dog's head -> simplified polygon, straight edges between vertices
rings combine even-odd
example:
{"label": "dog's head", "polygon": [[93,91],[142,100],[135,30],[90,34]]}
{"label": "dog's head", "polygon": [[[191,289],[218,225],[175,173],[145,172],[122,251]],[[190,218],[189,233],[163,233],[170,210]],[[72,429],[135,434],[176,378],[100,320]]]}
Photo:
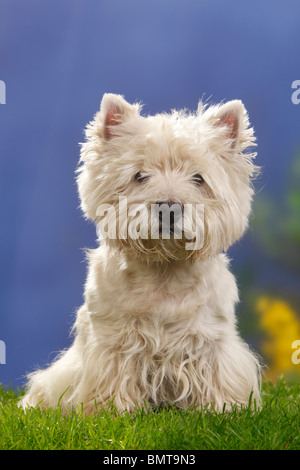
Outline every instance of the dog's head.
{"label": "dog's head", "polygon": [[196,114],[180,111],[143,117],[140,104],[129,104],[120,95],[104,94],[100,110],[86,129],[86,142],[82,144],[80,164],[77,178],[82,210],[86,217],[100,223],[100,233],[107,243],[132,250],[137,256],[145,256],[149,260],[181,259],[198,257],[207,258],[227,249],[233,242],[240,238],[247,226],[253,193],[251,182],[258,169],[253,163],[254,154],[245,151],[253,146],[255,139],[243,103],[236,100],[221,105],[205,106],[200,102]]}

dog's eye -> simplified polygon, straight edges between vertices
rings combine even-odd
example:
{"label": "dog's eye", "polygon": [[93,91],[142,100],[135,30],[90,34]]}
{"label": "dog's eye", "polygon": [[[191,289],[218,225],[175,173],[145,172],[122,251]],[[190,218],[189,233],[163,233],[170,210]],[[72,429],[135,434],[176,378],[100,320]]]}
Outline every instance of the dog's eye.
{"label": "dog's eye", "polygon": [[203,177],[199,174],[195,174],[194,176],[193,174],[193,178],[192,176],[194,182],[198,185],[202,185],[204,182],[204,181]]}
{"label": "dog's eye", "polygon": [[140,183],[142,183],[148,180],[149,176],[143,175],[142,176],[141,172],[137,172],[139,173],[136,173],[135,178],[135,180],[139,182]]}

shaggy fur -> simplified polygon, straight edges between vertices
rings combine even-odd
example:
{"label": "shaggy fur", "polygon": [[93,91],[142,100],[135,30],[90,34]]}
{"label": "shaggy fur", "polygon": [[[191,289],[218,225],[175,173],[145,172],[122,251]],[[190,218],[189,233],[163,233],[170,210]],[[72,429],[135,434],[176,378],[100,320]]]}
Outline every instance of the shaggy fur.
{"label": "shaggy fur", "polygon": [[[144,117],[139,104],[130,105],[119,95],[105,94],[99,111],[86,130],[86,141],[82,146],[77,179],[82,210],[87,218],[99,223],[98,208],[101,204],[114,205],[118,217],[119,198],[126,196],[129,206],[144,203],[147,208],[159,201],[174,201],[180,204],[204,204],[204,244],[199,250],[185,250],[185,240],[159,240],[122,238],[120,234],[124,227],[118,228],[116,239],[103,239],[98,249],[89,251],[89,265],[83,305],[78,311],[74,329],[75,335],[73,345],[61,354],[48,368],[31,374],[26,394],[20,403],[24,406],[55,407],[59,401],[64,410],[81,405],[86,413],[92,413],[99,405],[107,406],[112,399],[117,409],[133,411],[136,406],[157,406],[169,403],[182,407],[212,405],[218,411],[233,404],[248,405],[250,394],[260,404],[260,367],[258,359],[238,334],[235,315],[238,292],[235,279],[228,268],[228,259],[224,253],[244,232],[247,226],[253,193],[251,182],[258,169],[252,162],[256,154],[248,152],[255,142],[246,111],[241,101],[207,107],[200,103],[196,114],[183,111]],[[203,177],[201,185],[195,179],[195,174]]]}

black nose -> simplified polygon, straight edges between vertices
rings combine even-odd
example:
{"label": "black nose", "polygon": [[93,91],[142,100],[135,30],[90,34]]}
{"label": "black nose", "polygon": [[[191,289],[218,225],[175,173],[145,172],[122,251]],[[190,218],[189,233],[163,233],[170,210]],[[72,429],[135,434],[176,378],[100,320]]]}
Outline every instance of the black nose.
{"label": "black nose", "polygon": [[156,203],[159,207],[163,205],[168,205],[170,207],[175,204],[177,205],[178,204],[172,201],[161,201],[163,202],[158,202]]}

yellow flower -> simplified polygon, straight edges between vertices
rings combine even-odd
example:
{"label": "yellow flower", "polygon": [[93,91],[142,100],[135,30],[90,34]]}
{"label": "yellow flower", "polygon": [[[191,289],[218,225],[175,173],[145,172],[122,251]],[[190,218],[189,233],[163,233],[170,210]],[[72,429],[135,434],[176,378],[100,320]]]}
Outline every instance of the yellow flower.
{"label": "yellow flower", "polygon": [[280,299],[274,299],[264,296],[259,298],[256,305],[256,309],[260,316],[260,325],[262,329],[266,334],[262,344],[262,351],[270,361],[270,366],[266,375],[268,379],[275,380],[277,376],[283,373],[296,375],[300,375],[300,366],[293,364],[292,359],[293,350],[292,345],[295,340],[300,340],[300,320],[289,304]]}

